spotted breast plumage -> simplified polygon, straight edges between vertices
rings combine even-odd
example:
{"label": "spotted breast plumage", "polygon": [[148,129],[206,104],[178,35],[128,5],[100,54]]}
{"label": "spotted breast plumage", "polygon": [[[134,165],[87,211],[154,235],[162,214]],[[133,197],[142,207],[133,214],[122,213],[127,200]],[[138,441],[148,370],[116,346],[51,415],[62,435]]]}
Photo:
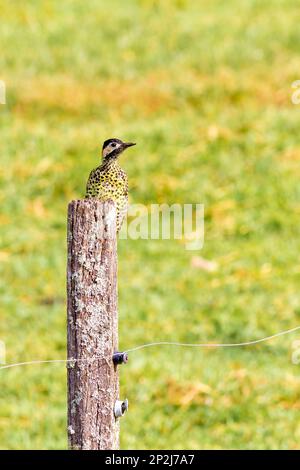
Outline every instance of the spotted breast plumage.
{"label": "spotted breast plumage", "polygon": [[114,201],[116,208],[116,224],[117,232],[119,232],[121,228],[123,220],[126,215],[128,204],[128,180],[127,175],[118,162],[118,158],[125,149],[134,145],[136,143],[128,142],[124,142],[119,139],[113,138],[105,141],[102,150],[102,164],[90,172],[86,188],[86,198],[96,197],[103,201],[109,200],[110,199]]}

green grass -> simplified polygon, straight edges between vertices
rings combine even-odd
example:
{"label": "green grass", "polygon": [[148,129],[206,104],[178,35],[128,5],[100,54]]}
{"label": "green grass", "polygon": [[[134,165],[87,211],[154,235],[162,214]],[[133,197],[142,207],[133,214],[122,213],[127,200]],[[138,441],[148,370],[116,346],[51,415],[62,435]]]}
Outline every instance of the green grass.
{"label": "green grass", "polygon": [[[69,199],[82,197],[89,170],[98,164],[100,143],[111,135],[139,142],[137,147],[121,159],[130,179],[132,203],[205,203],[205,243],[202,252],[186,251],[179,241],[119,240],[119,286],[120,346],[124,349],[155,340],[231,342],[259,338],[300,324],[299,280],[300,186],[299,106],[291,104],[292,82],[299,78],[300,12],[293,0],[244,1],[132,0],[53,1],[37,2],[2,2],[0,77],[7,85],[7,105],[0,105],[1,145],[1,246],[0,250],[1,338],[7,345],[7,362],[66,357],[65,321],[66,207]],[[296,334],[248,349],[180,349],[166,346],[132,352],[129,364],[121,368],[121,396],[129,398],[130,412],[121,420],[122,449],[190,449],[227,448],[292,449],[300,446],[299,368],[290,361]],[[0,447],[4,449],[66,449],[66,370],[62,364],[23,367],[1,371]],[[208,272],[193,267],[193,258],[198,255],[218,263],[218,271]]]}

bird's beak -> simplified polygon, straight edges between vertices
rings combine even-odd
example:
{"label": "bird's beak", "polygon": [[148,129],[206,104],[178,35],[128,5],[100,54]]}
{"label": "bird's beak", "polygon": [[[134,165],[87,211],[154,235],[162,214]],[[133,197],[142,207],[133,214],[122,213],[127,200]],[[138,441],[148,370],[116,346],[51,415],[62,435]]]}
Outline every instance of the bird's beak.
{"label": "bird's beak", "polygon": [[125,141],[124,146],[125,149],[132,146],[136,145],[136,143],[130,142],[126,142]]}

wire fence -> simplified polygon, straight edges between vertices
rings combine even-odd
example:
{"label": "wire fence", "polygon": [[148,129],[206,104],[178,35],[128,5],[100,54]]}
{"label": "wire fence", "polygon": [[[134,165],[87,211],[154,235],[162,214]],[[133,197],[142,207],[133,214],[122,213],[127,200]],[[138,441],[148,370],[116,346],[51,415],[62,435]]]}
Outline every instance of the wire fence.
{"label": "wire fence", "polygon": [[[198,348],[226,348],[247,347],[263,343],[282,336],[294,333],[296,331],[300,330],[300,325],[292,328],[285,330],[279,332],[259,339],[242,342],[232,343],[190,343],[166,341],[161,341],[142,344],[126,350],[125,353],[132,353],[147,348],[159,346],[189,347]],[[29,365],[52,363],[67,363],[85,362],[89,363],[103,358],[98,356],[92,358],[74,359],[76,358],[65,359],[35,360],[23,362],[12,363],[0,366],[0,370]]]}

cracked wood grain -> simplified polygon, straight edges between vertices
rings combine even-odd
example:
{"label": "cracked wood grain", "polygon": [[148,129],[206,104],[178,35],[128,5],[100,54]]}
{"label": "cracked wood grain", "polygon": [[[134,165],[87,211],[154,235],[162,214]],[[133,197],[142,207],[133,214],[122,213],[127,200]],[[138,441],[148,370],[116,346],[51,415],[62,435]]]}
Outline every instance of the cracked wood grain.
{"label": "cracked wood grain", "polygon": [[117,278],[116,212],[113,201],[101,202],[96,199],[74,200],[68,206],[68,233],[67,237],[68,249],[67,276],[67,323],[68,359],[77,359],[78,361],[68,363],[68,434],[69,448],[83,450],[119,449],[119,425],[114,416],[114,405],[119,393],[118,373],[112,361],[113,354],[118,348]]}

